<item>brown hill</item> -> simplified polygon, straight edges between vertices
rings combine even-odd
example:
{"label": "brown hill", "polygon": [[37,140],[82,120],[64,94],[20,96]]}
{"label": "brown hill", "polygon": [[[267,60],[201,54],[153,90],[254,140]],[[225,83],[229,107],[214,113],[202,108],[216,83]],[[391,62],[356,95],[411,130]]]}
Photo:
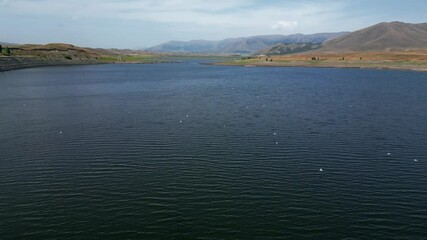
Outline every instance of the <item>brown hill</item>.
{"label": "brown hill", "polygon": [[113,61],[117,60],[119,58],[123,59],[130,56],[146,56],[151,55],[145,52],[140,50],[118,49],[114,49],[88,48],[75,46],[70,44],[60,43],[52,43],[44,45],[34,44],[30,44],[10,46],[9,47],[11,51],[11,56],[39,57],[43,58],[52,59],[61,59],[65,58],[67,59],[90,60],[107,59]]}
{"label": "brown hill", "polygon": [[418,49],[427,49],[427,23],[416,24],[412,24],[400,22],[389,22],[385,23],[380,23],[375,25],[346,35],[332,40],[325,43],[323,47],[317,50],[317,52],[352,52],[375,51],[402,51]]}
{"label": "brown hill", "polygon": [[144,63],[171,62],[168,60],[158,60],[162,56],[157,54],[157,55],[138,50],[120,49],[115,49],[85,48],[63,43],[51,43],[46,45],[32,44],[18,45],[8,46],[11,54],[0,54],[0,72],[10,70],[34,67],[64,65],[87,64],[114,63]]}

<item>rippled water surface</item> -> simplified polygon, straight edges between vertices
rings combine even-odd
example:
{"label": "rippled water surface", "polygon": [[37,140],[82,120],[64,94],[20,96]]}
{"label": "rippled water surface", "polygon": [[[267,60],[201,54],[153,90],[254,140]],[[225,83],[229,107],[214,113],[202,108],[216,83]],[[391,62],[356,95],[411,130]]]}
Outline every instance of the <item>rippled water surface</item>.
{"label": "rippled water surface", "polygon": [[217,67],[188,62],[179,64],[139,65],[108,65],[41,68],[0,73],[0,239],[427,239],[427,74],[414,72],[342,69]]}

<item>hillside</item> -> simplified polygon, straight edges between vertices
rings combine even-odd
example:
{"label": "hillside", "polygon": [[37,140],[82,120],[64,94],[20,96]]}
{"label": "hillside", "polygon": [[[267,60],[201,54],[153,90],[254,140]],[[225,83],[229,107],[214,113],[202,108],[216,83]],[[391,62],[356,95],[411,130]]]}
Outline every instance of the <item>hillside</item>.
{"label": "hillside", "polygon": [[85,48],[63,43],[53,43],[45,45],[30,44],[20,45],[9,45],[10,55],[0,54],[0,71],[11,70],[32,67],[64,65],[87,64],[110,63],[151,63],[167,61],[158,59],[162,56],[155,54],[150,54],[143,51],[111,49],[101,49]]}
{"label": "hillside", "polygon": [[304,52],[320,48],[322,44],[306,43],[281,43],[276,45],[269,49],[258,52],[257,54],[263,54],[268,56],[281,55],[289,54],[298,53]]}
{"label": "hillside", "polygon": [[316,51],[321,52],[353,52],[376,51],[402,51],[418,49],[427,49],[427,23],[416,24],[412,24],[400,22],[390,22],[388,23],[380,23],[375,25],[337,38],[327,42],[324,46]]}
{"label": "hillside", "polygon": [[343,31],[339,33],[322,33],[307,35],[300,34],[288,35],[270,35],[247,37],[227,39],[218,41],[196,40],[186,42],[180,41],[172,41],[149,48],[147,51],[156,52],[190,53],[221,54],[252,54],[262,50],[267,50],[279,44],[295,44],[306,43],[319,44],[345,34]]}
{"label": "hillside", "polygon": [[109,58],[107,59],[116,58],[122,58],[125,56],[144,56],[151,55],[143,51],[125,49],[123,50],[115,49],[87,48],[75,46],[70,44],[58,43],[51,43],[46,45],[30,44],[10,46],[12,52],[12,56],[27,56],[57,59],[55,58],[78,59],[100,59]]}
{"label": "hillside", "polygon": [[411,24],[399,22],[393,22],[389,23],[381,23],[337,38],[326,42],[319,48],[315,50],[301,51],[310,47],[315,48],[320,45],[288,44],[279,44],[267,51],[266,52],[266,57],[257,56],[247,57],[232,61],[219,63],[214,64],[221,65],[258,66],[308,67],[325,67],[358,68],[402,69],[407,69],[419,71],[427,71],[427,23],[419,24]]}
{"label": "hillside", "polygon": [[50,43],[52,44],[42,45],[31,44],[19,45],[10,47],[13,56],[19,56],[36,57],[48,59],[70,59],[68,60],[77,59],[81,60],[84,59],[97,59],[103,56],[102,54],[87,48],[83,48],[68,44],[58,43]]}

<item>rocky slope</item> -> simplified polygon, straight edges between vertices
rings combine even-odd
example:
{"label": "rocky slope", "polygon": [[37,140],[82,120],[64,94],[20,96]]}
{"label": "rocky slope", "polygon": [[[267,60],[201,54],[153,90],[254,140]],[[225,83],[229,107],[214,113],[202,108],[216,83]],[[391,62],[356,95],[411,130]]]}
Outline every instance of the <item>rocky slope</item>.
{"label": "rocky slope", "polygon": [[414,24],[399,22],[388,22],[384,23],[380,23],[375,25],[337,38],[327,42],[323,47],[318,50],[320,52],[353,52],[376,51],[402,51],[418,49],[427,49],[427,23]]}

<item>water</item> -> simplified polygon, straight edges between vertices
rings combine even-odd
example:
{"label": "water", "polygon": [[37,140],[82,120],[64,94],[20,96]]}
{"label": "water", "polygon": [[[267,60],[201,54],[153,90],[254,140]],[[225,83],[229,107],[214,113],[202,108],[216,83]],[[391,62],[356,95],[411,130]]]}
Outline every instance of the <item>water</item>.
{"label": "water", "polygon": [[0,239],[427,239],[427,74],[415,72],[341,69],[217,67],[188,62],[180,64],[136,65],[108,65],[40,68],[0,73]]}

